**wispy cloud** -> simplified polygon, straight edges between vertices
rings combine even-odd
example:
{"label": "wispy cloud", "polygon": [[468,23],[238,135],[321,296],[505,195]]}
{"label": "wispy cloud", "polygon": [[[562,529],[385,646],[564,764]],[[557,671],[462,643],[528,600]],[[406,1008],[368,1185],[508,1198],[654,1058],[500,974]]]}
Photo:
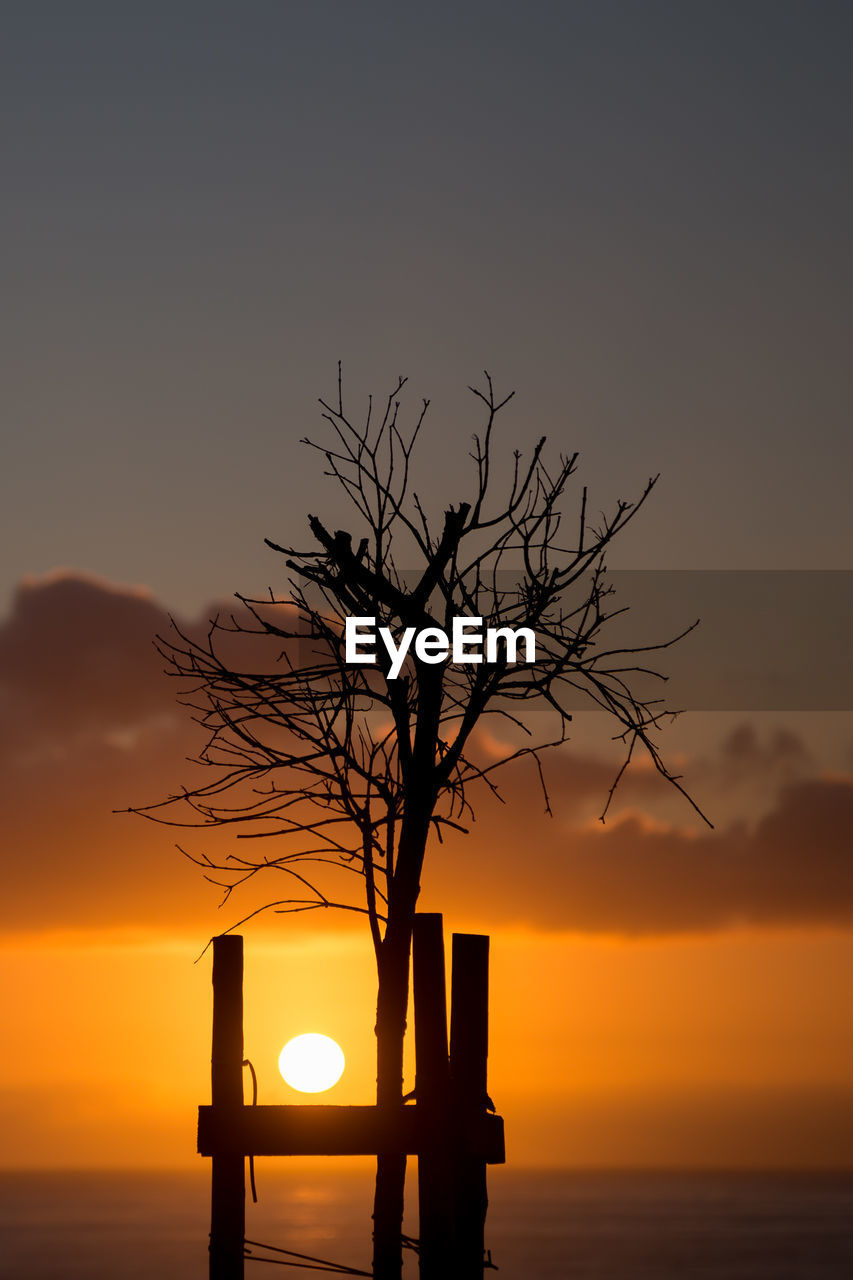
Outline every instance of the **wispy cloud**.
{"label": "wispy cloud", "polygon": [[[750,819],[732,820],[711,833],[674,823],[656,775],[641,768],[627,772],[612,819],[603,827],[594,822],[613,777],[612,761],[565,748],[547,758],[547,774],[556,817],[545,817],[531,762],[510,766],[502,784],[505,805],[482,796],[470,836],[452,838],[431,853],[423,883],[431,903],[478,913],[496,923],[518,922],[544,929],[641,934],[718,930],[733,924],[853,926],[853,865],[848,836],[853,826],[853,777],[818,776],[802,740],[785,728],[763,738],[747,723],[689,770],[702,787],[762,800]],[[164,677],[152,636],[169,628],[166,612],[150,596],[73,573],[21,584],[10,616],[0,627],[0,702],[3,724],[0,782],[8,855],[0,913],[7,928],[180,924],[213,929],[233,922],[215,915],[219,896],[175,850],[172,832],[111,810],[162,798],[188,780],[199,731],[176,703],[174,683]],[[503,744],[489,735],[482,748],[498,759]],[[185,625],[196,634],[206,625],[203,619]]]}

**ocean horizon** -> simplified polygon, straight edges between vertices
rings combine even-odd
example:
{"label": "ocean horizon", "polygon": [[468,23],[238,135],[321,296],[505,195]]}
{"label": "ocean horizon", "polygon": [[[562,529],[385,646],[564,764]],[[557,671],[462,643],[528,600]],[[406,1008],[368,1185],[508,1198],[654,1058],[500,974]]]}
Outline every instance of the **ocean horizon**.
{"label": "ocean horizon", "polygon": [[[847,1280],[853,1273],[853,1172],[762,1172],[518,1170],[491,1169],[487,1244],[496,1267],[507,1280],[817,1280]],[[159,1280],[206,1280],[210,1166],[182,1172],[10,1171],[0,1172],[0,1277],[4,1280],[136,1280],[156,1274]],[[368,1168],[348,1170],[316,1164],[297,1168],[273,1159],[257,1163],[258,1205],[247,1199],[247,1236],[255,1258],[246,1261],[246,1274],[263,1276],[269,1269],[254,1262],[286,1259],[258,1246],[270,1246],[369,1271],[372,1177]],[[417,1275],[417,1255],[407,1250],[406,1276]],[[416,1179],[412,1168],[407,1196],[414,1208]],[[416,1212],[405,1229],[416,1236]],[[289,1266],[281,1266],[278,1274],[303,1274]]]}

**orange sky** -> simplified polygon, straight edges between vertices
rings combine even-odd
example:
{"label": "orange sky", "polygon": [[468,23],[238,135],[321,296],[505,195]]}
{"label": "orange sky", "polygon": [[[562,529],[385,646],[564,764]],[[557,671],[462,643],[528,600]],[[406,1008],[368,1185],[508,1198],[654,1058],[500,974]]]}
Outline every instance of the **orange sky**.
{"label": "orange sky", "polygon": [[[848,836],[853,818],[849,717],[728,719],[706,715],[670,732],[670,754],[717,825],[702,833],[688,809],[642,768],[630,770],[605,828],[595,820],[614,769],[606,734],[579,716],[571,745],[546,763],[555,816],[546,819],[534,779],[520,767],[504,780],[505,807],[482,800],[471,836],[452,840],[428,856],[421,906],[445,912],[447,930],[488,930],[493,938],[490,1091],[506,1120],[510,1159],[518,1165],[848,1165],[853,1135],[853,1047],[847,977],[853,967],[853,899]],[[176,834],[195,850],[211,846],[196,833],[177,833],[110,810],[161,796],[181,781],[192,742],[150,649],[150,634],[165,623],[160,607],[147,596],[70,574],[28,585],[0,631],[0,656],[6,676],[0,786],[9,849],[0,912],[4,931],[0,959],[7,1052],[0,1063],[0,1163],[5,1166],[178,1165],[194,1162],[195,1107],[209,1096],[210,956],[192,964],[207,939],[264,899],[263,888],[216,909],[220,896],[174,848]],[[259,1074],[261,1102],[296,1100],[276,1073],[277,1051],[295,1033],[318,1029],[341,1041],[349,1066],[329,1101],[372,1101],[374,966],[366,930],[341,915],[257,919],[246,931],[246,1046]],[[49,638],[65,638],[60,663]]]}
{"label": "orange sky", "polygon": [[[722,936],[632,942],[500,929],[492,934],[491,1092],[506,1120],[510,1157],[517,1165],[845,1165],[853,1135],[853,1034],[846,1005],[853,939],[841,933],[738,931]],[[193,1161],[194,1108],[209,1095],[210,956],[193,966],[196,943],[186,937],[122,940],[104,931],[72,936],[36,934],[7,942],[0,955],[10,1046],[2,1074],[2,1162],[6,1165],[185,1165]],[[276,1073],[280,1045],[300,1031],[318,1030],[337,1038],[347,1053],[348,1069],[327,1100],[344,1103],[372,1100],[372,957],[361,933],[299,929],[291,943],[255,932],[246,943],[246,1052],[258,1070],[261,1102],[299,1101]]]}
{"label": "orange sky", "polygon": [[[306,512],[340,510],[298,439],[319,426],[316,395],[333,396],[339,356],[355,404],[387,392],[389,371],[411,374],[411,404],[433,399],[417,487],[428,507],[459,501],[473,418],[468,386],[485,366],[516,397],[501,447],[579,449],[591,511],[639,493],[648,474],[663,473],[655,498],[613,565],[718,569],[850,567],[851,215],[849,5],[485,5],[440,4],[405,6],[303,5],[205,6],[99,6],[96,18],[70,5],[18,6],[0,47],[14,136],[5,161],[6,312],[0,573],[0,805],[5,850],[0,913],[0,1165],[157,1165],[194,1162],[195,1106],[208,1098],[209,962],[191,963],[209,936],[259,901],[247,893],[218,913],[218,896],[174,850],[174,834],[111,811],[157,799],[182,782],[194,742],[150,644],[170,604],[186,614],[216,595],[282,583],[261,539],[301,540]],[[850,715],[700,717],[672,730],[669,756],[716,825],[710,833],[642,767],[627,773],[606,829],[595,823],[615,769],[609,731],[577,719],[571,744],[548,763],[555,817],[545,820],[532,770],[505,779],[506,808],[481,803],[475,832],[430,852],[422,906],[445,911],[449,928],[488,927],[493,939],[491,1094],[506,1118],[509,1159],[520,1164],[850,1165],[853,1148],[853,1059],[848,976],[853,970],[853,730]],[[366,934],[328,915],[257,923],[247,932],[247,1043],[266,1102],[288,1097],[274,1061],[288,1035],[315,1027],[341,1039],[351,1064],[333,1100],[371,1100],[374,966]],[[850,633],[846,602],[824,592],[801,633],[812,673],[828,664],[811,622],[824,614],[834,639]]]}

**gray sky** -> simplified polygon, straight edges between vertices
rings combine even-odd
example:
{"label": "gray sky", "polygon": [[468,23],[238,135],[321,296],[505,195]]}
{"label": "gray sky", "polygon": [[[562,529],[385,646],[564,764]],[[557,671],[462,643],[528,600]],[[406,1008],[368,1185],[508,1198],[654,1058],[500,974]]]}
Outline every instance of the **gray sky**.
{"label": "gray sky", "polygon": [[33,3],[6,11],[0,59],[4,128],[2,405],[0,600],[21,576],[66,566],[149,587],[167,603],[186,610],[236,589],[262,588],[280,569],[261,538],[301,540],[306,509],[331,513],[337,500],[297,438],[317,425],[316,396],[332,394],[339,357],[355,401],[409,373],[413,397],[434,400],[419,488],[437,503],[466,496],[460,468],[477,412],[465,387],[486,367],[517,398],[501,437],[509,450],[548,432],[556,448],[577,449],[599,505],[638,492],[650,472],[663,472],[659,491],[613,561],[631,567],[851,567],[851,449],[851,8],[846,4],[748,0],[736,3],[281,3]]}

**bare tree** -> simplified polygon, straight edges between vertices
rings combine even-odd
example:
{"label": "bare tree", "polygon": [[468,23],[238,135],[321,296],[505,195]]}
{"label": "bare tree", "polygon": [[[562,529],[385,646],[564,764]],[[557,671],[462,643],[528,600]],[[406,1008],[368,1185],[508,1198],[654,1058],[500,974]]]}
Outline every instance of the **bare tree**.
{"label": "bare tree", "polygon": [[[613,717],[626,754],[607,801],[638,744],[666,780],[683,789],[663,762],[654,735],[667,711],[661,702],[631,692],[650,648],[608,648],[602,634],[612,616],[603,558],[611,542],[643,506],[656,481],[650,480],[636,503],[620,502],[596,523],[589,518],[584,487],[570,527],[561,511],[578,461],[575,453],[547,467],[542,438],[526,459],[517,450],[499,482],[493,445],[495,422],[512,396],[498,400],[488,373],[483,388],[472,388],[485,422],[473,439],[470,497],[445,509],[440,527],[434,527],[411,484],[412,455],[429,407],[426,400],[408,431],[400,423],[401,378],[379,413],[369,400],[365,419],[355,423],[345,410],[339,368],[336,404],[319,401],[332,432],[327,443],[303,442],[319,452],[354,508],[355,536],[308,517],[314,546],[306,552],[269,542],[292,574],[287,600],[240,597],[242,613],[214,620],[205,641],[178,632],[160,643],[169,672],[192,686],[182,697],[209,734],[199,762],[211,770],[211,780],[142,812],[161,820],[204,826],[236,824],[243,838],[263,838],[263,852],[196,859],[227,892],[262,873],[284,875],[294,889],[267,906],[282,912],[337,906],[366,914],[377,962],[377,1105],[401,1106],[411,937],[429,835],[467,828],[476,784],[499,796],[496,771],[526,755],[538,770],[544,806],[551,811],[539,755],[566,740],[570,702],[578,690]],[[375,663],[347,663],[343,636],[347,617],[373,618],[395,641],[429,627],[449,632],[457,616],[482,620],[483,628],[506,629],[504,641],[482,660],[456,664],[411,651],[395,677],[390,654],[378,644]],[[384,1280],[400,1276],[405,1157],[378,1158],[374,1224],[374,1275]],[[490,715],[511,723],[520,745],[498,762],[478,754],[476,729]],[[250,642],[276,641],[276,658],[249,665],[227,654],[229,633]],[[321,885],[323,864],[345,869],[360,893],[333,898]],[[536,634],[535,663],[514,662],[509,634],[523,627]],[[547,709],[549,730],[537,736],[523,717],[531,705]]]}

